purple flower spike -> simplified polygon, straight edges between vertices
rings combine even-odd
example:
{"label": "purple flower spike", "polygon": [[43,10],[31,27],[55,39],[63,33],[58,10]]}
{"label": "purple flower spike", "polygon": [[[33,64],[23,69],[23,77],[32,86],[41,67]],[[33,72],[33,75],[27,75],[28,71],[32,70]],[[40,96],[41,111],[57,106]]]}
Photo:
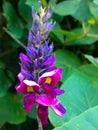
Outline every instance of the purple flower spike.
{"label": "purple flower spike", "polygon": [[20,65],[21,69],[18,75],[18,80],[19,78],[20,83],[16,85],[16,91],[22,94],[24,94],[24,109],[26,112],[30,112],[32,110],[33,104],[37,104],[38,116],[40,121],[41,121],[42,125],[46,126],[48,123],[48,107],[51,107],[56,115],[60,116],[64,116],[64,115],[66,112],[65,108],[61,105],[59,100],[56,98],[60,95],[64,93],[64,90],[61,89],[56,87],[58,82],[61,80],[62,76],[63,69],[61,68],[57,68],[54,64],[56,60],[55,56],[51,54],[49,54],[53,51],[54,45],[50,43],[49,42],[49,37],[48,39],[49,33],[54,27],[55,23],[51,21],[49,21],[49,19],[52,15],[52,13],[53,13],[49,7],[47,8],[43,8],[41,3],[40,3],[38,11],[38,13],[33,10],[35,9],[32,9],[32,13],[33,21],[32,26],[29,32],[27,48],[26,49],[26,54],[22,53],[20,53]]}

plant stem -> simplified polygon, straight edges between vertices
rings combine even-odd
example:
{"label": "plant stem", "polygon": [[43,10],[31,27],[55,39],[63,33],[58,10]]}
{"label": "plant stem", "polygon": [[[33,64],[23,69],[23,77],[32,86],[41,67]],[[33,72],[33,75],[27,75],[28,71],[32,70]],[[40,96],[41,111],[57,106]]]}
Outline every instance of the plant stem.
{"label": "plant stem", "polygon": [[38,130],[43,130],[42,124],[38,116],[37,115],[38,126]]}
{"label": "plant stem", "polygon": [[11,33],[4,27],[2,29],[10,36],[20,45],[25,49],[26,49],[26,46],[20,41]]}

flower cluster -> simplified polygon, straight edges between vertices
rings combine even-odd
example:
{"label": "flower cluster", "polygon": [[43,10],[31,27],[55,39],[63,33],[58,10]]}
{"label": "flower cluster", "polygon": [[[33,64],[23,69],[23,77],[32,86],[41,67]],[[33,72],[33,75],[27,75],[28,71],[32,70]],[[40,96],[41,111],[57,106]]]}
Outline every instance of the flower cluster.
{"label": "flower cluster", "polygon": [[21,93],[25,95],[24,100],[24,108],[26,112],[30,112],[32,108],[33,104],[35,104],[36,103],[38,107],[37,106],[38,112],[38,116],[44,126],[48,124],[48,107],[51,107],[55,113],[59,116],[63,116],[64,115],[66,111],[64,107],[60,104],[60,102],[57,98],[57,96],[63,94],[64,92],[65,91],[61,89],[56,87],[56,85],[61,79],[61,77],[63,70],[62,68],[58,68],[54,66],[55,60],[56,60],[54,55],[50,54],[52,52],[53,48],[53,44],[50,44],[49,46],[49,41],[48,37],[49,33],[53,28],[54,27],[54,23],[50,21],[49,20],[52,14],[52,12],[49,7],[47,10],[42,8],[41,4],[40,3],[38,13],[36,13],[32,8],[32,14],[33,20],[32,27],[29,33],[27,49],[26,50],[26,55],[22,53],[20,53],[20,59],[21,71],[18,75],[19,81],[20,79],[20,84],[16,85],[16,90]]}

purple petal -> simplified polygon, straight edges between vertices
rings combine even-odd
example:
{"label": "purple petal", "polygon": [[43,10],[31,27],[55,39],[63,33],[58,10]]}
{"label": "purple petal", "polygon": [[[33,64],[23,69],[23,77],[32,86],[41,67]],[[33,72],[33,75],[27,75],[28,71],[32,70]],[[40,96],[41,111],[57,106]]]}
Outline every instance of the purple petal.
{"label": "purple petal", "polygon": [[60,104],[58,104],[54,106],[52,106],[53,111],[59,116],[64,116],[64,115],[66,112],[65,108],[59,103]]}
{"label": "purple petal", "polygon": [[32,108],[32,106],[35,101],[35,94],[34,93],[30,94],[32,93],[29,94],[24,97],[24,109],[26,112],[30,112]]}
{"label": "purple petal", "polygon": [[44,106],[54,106],[58,104],[59,102],[57,99],[51,96],[45,95],[41,96],[39,96],[36,98],[36,102]]}
{"label": "purple petal", "polygon": [[20,58],[21,64],[25,65],[24,66],[29,68],[29,67],[31,63],[31,62],[28,56],[22,53],[20,53]]}
{"label": "purple petal", "polygon": [[52,15],[53,14],[52,10],[48,9],[42,18],[43,21],[47,21]]}
{"label": "purple petal", "polygon": [[39,21],[39,17],[35,11],[34,10],[33,8],[32,11],[32,16],[34,21],[38,22]]}
{"label": "purple petal", "polygon": [[51,53],[52,52],[54,47],[53,42],[48,48],[48,53]]}
{"label": "purple petal", "polygon": [[19,82],[23,81],[24,77],[22,73],[20,72],[18,75],[18,79],[21,81]]}
{"label": "purple petal", "polygon": [[43,63],[42,64],[42,68],[48,67],[52,66],[55,62],[55,58],[56,59],[54,55],[49,55],[51,56],[46,57]]}
{"label": "purple petal", "polygon": [[48,107],[40,105],[39,104],[38,111],[38,115],[41,121],[42,125],[46,126],[48,123]]}
{"label": "purple petal", "polygon": [[60,95],[64,93],[65,91],[59,88],[54,88],[54,90],[56,94],[56,95]]}
{"label": "purple petal", "polygon": [[37,57],[37,53],[34,47],[33,46],[31,47],[27,47],[27,51],[26,49],[27,53],[27,54],[31,59],[35,59]]}
{"label": "purple petal", "polygon": [[17,92],[19,92],[23,94],[27,94],[27,85],[22,81],[19,85],[15,85],[17,86],[15,87]]}

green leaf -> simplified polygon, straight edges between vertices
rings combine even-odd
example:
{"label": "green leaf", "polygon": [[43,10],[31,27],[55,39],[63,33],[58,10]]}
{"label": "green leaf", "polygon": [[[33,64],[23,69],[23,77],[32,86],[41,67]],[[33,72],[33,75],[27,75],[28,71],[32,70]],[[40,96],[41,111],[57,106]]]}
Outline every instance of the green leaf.
{"label": "green leaf", "polygon": [[79,3],[78,0],[73,0],[75,1],[71,0],[66,0],[68,1],[64,1],[59,3],[54,6],[54,12],[60,15],[66,16],[64,15],[71,15],[75,13],[76,12],[78,3]]}
{"label": "green leaf", "polygon": [[12,81],[8,78],[10,77],[7,77],[4,71],[5,70],[0,69],[0,97],[4,96],[7,92],[7,90],[11,87],[12,83]]}
{"label": "green leaf", "polygon": [[26,0],[26,4],[30,6],[28,7],[34,8],[35,11],[38,11],[38,0]]}
{"label": "green leaf", "polygon": [[58,67],[62,66],[60,67],[67,66],[75,68],[79,66],[80,66],[80,61],[76,55],[70,51],[64,50],[65,49],[59,50],[61,49],[57,50],[54,52],[54,53],[56,57],[56,64]]}
{"label": "green leaf", "polygon": [[65,50],[61,49],[63,50],[58,50],[54,52],[54,53],[56,57],[56,61],[55,65],[60,68],[64,68],[64,71],[62,77],[62,81],[64,82],[75,70],[75,69],[81,65],[80,61],[76,55],[69,51]]}
{"label": "green leaf", "polygon": [[92,15],[89,8],[89,1],[87,0],[78,0],[78,5],[77,6],[74,14],[72,14],[72,16],[80,21],[85,21],[86,23],[88,19],[92,18]]}
{"label": "green leaf", "polygon": [[98,4],[92,3],[92,1],[89,5],[91,13],[92,13],[94,17],[98,17]]}
{"label": "green leaf", "polygon": [[[50,35],[52,35],[50,36],[54,38],[53,39],[62,43],[64,42],[64,36],[59,34],[55,31],[52,31]],[[57,22],[54,29],[60,29],[61,28],[59,24]]]}
{"label": "green leaf", "polygon": [[52,130],[87,130],[85,129],[90,130],[97,130],[98,128],[98,124],[97,120],[98,114],[98,106],[94,107],[86,111],[80,115],[74,118],[69,122],[64,124],[60,127],[58,127]]}
{"label": "green leaf", "polygon": [[57,117],[51,110],[49,116],[49,117],[52,124],[56,127],[58,127],[62,125],[66,122],[66,123],[69,122],[77,116],[78,116],[88,110],[92,108],[97,105],[98,105],[97,98],[98,100],[98,87],[93,87],[92,81],[89,77],[84,74],[77,71],[78,72],[73,73],[63,84],[61,87],[61,88],[65,90],[65,94],[62,95],[58,97],[60,100],[62,104],[63,104],[67,111],[64,117]]}
{"label": "green leaf", "polygon": [[15,37],[20,38],[22,37],[23,33],[23,26],[15,11],[13,7],[9,2],[5,1],[4,4],[4,15],[8,22],[7,26],[10,31]]}
{"label": "green leaf", "polygon": [[0,108],[0,122],[8,122],[14,124],[16,124],[24,122],[26,119],[26,113],[24,112],[21,100],[21,97],[18,95],[8,94],[4,97],[0,98],[0,102],[2,105]]}
{"label": "green leaf", "polygon": [[98,58],[94,58],[93,56],[89,55],[85,55],[85,56],[91,63],[97,67],[98,67]]}
{"label": "green leaf", "polygon": [[92,81],[93,86],[98,88],[98,68],[91,64],[86,64],[88,65],[83,65],[78,68],[79,70],[80,71],[86,75],[87,77],[88,75],[88,79],[89,77]]}

